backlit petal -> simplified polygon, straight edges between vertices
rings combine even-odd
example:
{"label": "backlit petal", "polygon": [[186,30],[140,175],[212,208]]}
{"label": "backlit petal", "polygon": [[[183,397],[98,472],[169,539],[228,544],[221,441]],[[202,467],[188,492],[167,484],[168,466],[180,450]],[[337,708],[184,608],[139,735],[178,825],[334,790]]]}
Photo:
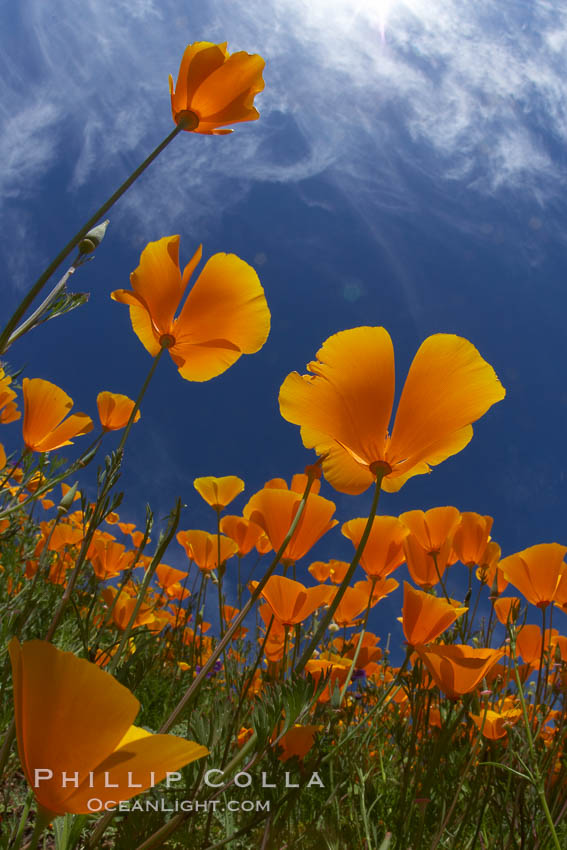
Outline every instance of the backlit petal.
{"label": "backlit petal", "polygon": [[241,110],[249,111],[252,106],[254,95],[264,89],[264,83],[262,73],[265,63],[262,57],[256,54],[251,55],[244,52],[237,52],[228,57],[224,64],[208,76],[197,89],[191,103],[191,108],[206,121],[222,120],[223,123],[227,123],[224,117],[224,111],[228,114],[234,101],[241,100]]}
{"label": "backlit petal", "polygon": [[23,438],[26,445],[32,448],[49,434],[65,417],[73,405],[72,399],[61,389],[56,385],[48,381],[37,378],[32,379],[24,378],[22,384],[24,404]]}
{"label": "backlit petal", "polygon": [[87,803],[93,798],[104,803],[108,801],[127,800],[164,779],[167,773],[176,771],[190,762],[208,755],[208,749],[192,741],[188,741],[174,735],[150,734],[143,730],[133,726],[116,750],[101,762],[94,770],[92,780],[87,780],[65,800],[65,811],[81,814],[92,813]]}
{"label": "backlit petal", "polygon": [[190,292],[175,325],[175,339],[180,344],[203,344],[224,340],[242,353],[250,354],[259,350],[267,339],[270,327],[270,315],[261,284],[255,271],[249,264],[233,254],[217,253],[209,259]]}
{"label": "backlit petal", "polygon": [[481,356],[475,347],[465,339],[451,334],[436,334],[425,340],[416,354],[409,371],[401,396],[392,433],[389,455],[397,461],[406,460],[408,466],[427,459],[432,451],[434,456],[439,453],[439,444],[479,418],[494,404],[505,396],[505,391],[492,368]]}
{"label": "backlit petal", "polygon": [[174,94],[172,96],[172,109],[174,113],[188,109],[192,109],[192,100],[196,90],[210,74],[223,65],[226,59],[226,44],[218,45],[208,42],[197,42],[186,46],[181,62]]}
{"label": "backlit petal", "polygon": [[93,769],[114,750],[132,723],[139,709],[139,702],[126,688],[98,667],[70,653],[61,651],[45,641],[33,640],[20,645],[16,642],[11,644],[11,657],[15,659],[21,685],[16,692],[16,717],[20,718],[20,749],[24,752],[29,781],[33,781],[33,769],[53,769],[55,780],[43,782],[35,792],[38,800],[44,807],[52,811],[66,811],[61,807],[64,799],[72,793],[74,787],[61,788],[61,772],[65,771],[70,775],[79,770],[80,778]]}
{"label": "backlit petal", "polygon": [[93,429],[94,425],[90,417],[82,413],[77,413],[70,416],[42,440],[36,444],[36,450],[43,452],[51,451],[66,445],[72,444],[72,438],[88,433]]}
{"label": "backlit petal", "polygon": [[164,334],[168,334],[184,291],[179,265],[179,235],[174,235],[149,243],[142,252],[139,265],[129,276],[133,291],[142,298],[147,307],[156,330]]}
{"label": "backlit petal", "polygon": [[[327,339],[317,354],[317,361],[309,364],[308,369],[315,374],[300,376],[297,372],[288,375],[281,387],[279,397],[281,415],[287,420],[302,426],[304,443],[311,442],[316,432],[334,440],[356,462],[369,464],[384,457],[384,445],[393,402],[394,390],[394,360],[392,342],[385,328],[360,327],[338,333]],[[362,481],[357,482],[353,465],[340,453],[334,452],[333,472],[338,480],[351,479],[351,489],[344,492],[362,492]],[[313,445],[319,455],[323,453],[322,444]],[[329,451],[327,442],[324,450]]]}

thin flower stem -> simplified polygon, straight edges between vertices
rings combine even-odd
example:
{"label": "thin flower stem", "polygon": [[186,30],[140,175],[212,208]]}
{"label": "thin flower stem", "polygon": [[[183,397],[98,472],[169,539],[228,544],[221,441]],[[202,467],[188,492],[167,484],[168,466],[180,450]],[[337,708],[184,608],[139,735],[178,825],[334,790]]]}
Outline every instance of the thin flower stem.
{"label": "thin flower stem", "polygon": [[29,812],[34,798],[32,790],[29,790],[25,802],[24,802],[18,827],[15,835],[9,844],[10,850],[19,850],[27,824]]}
{"label": "thin flower stem", "polygon": [[153,376],[157,368],[157,366],[166,348],[165,346],[162,346],[159,352],[153,359],[152,365],[143,384],[136,400],[125,428],[117,451],[123,451],[126,442],[136,415],[140,407],[141,403]]}
{"label": "thin flower stem", "polygon": [[451,604],[449,596],[444,583],[442,577],[438,564],[437,557],[438,553],[434,551],[430,552],[430,553],[433,560],[437,576],[444,595],[447,602]]}
{"label": "thin flower stem", "polygon": [[381,488],[382,479],[386,473],[386,469],[379,469],[376,475],[376,482],[374,496],[366,526],[350,566],[341,583],[334,598],[314,633],[312,638],[300,657],[294,672],[299,674],[308,662],[331,621],[336,610],[348,586],[365,548],[377,510]]}
{"label": "thin flower stem", "polygon": [[[545,647],[546,621],[546,610],[543,606],[541,610],[542,614],[542,637],[538,673],[535,700],[535,705],[539,705],[541,701],[541,686],[543,663]],[[550,641],[551,639],[551,632],[550,634]]]}
{"label": "thin flower stem", "polygon": [[484,710],[478,735],[472,749],[470,758],[460,776],[456,791],[448,811],[438,831],[429,850],[434,850],[439,844],[450,821],[458,801],[464,782],[468,775],[470,769],[474,764],[478,750],[483,739],[483,732],[487,714],[489,707],[489,701],[486,699]]}
{"label": "thin flower stem", "polygon": [[517,665],[516,648],[516,632],[515,627],[510,626],[510,646],[518,694],[520,700],[526,733],[530,752],[532,759],[534,775],[534,784],[540,800],[553,841],[556,850],[561,850],[561,846],[556,832],[554,823],[548,806],[543,782],[538,765],[531,728],[531,722],[528,713],[522,685]]}
{"label": "thin flower stem", "polygon": [[175,128],[134,171],[95,213],[89,219],[60,252],[40,276],[24,298],[5,327],[0,337],[0,354],[5,352],[10,337],[28,308],[39,294],[54,272],[78,244],[83,237],[94,227],[102,216],[110,209],[145,170],[167,146],[184,128],[181,122]]}
{"label": "thin flower stem", "polygon": [[255,589],[250,598],[227,631],[224,637],[215,648],[198,675],[161,728],[159,733],[164,733],[169,730],[200,687],[203,680],[223,651],[255,603],[268,580],[274,571],[289,543],[296,529],[303,514],[307,500],[314,478],[314,474],[309,474],[305,490],[292,523],[280,547],[265,574]]}
{"label": "thin flower stem", "polygon": [[349,687],[362,645],[362,643],[367,626],[368,617],[371,606],[374,589],[378,578],[375,575],[372,579],[372,585],[361,631],[357,645],[347,677],[340,693],[339,706],[340,707],[345,696],[347,688]]}
{"label": "thin flower stem", "polygon": [[167,530],[160,539],[154,556],[145,573],[141,588],[138,593],[136,603],[124,631],[118,648],[107,667],[108,673],[113,674],[118,664],[125,647],[129,639],[133,627],[146,594],[147,589],[152,578],[159,564],[163,555],[172,539],[179,524],[181,508],[181,501],[178,499],[176,505],[171,514]]}
{"label": "thin flower stem", "polygon": [[30,842],[25,846],[25,850],[37,850],[39,841],[40,838],[46,828],[56,815],[43,809],[40,805],[38,807],[33,833]]}

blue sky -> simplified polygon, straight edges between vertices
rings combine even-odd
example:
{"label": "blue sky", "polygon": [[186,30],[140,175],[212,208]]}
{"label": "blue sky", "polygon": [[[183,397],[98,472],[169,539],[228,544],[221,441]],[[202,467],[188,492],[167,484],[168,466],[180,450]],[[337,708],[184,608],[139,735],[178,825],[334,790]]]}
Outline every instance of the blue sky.
{"label": "blue sky", "polygon": [[[234,512],[271,476],[289,477],[314,459],[301,445],[299,430],[279,417],[278,388],[290,370],[302,371],[326,337],[341,329],[367,324],[386,326],[394,341],[399,390],[417,346],[431,333],[452,332],[470,339],[497,371],[508,396],[477,423],[472,443],[460,454],[381,501],[384,514],[448,504],[494,516],[493,536],[507,555],[538,542],[564,542],[567,388],[565,382],[567,101],[565,96],[567,3],[434,0],[256,0],[192,4],[178,0],[84,0],[79,6],[71,0],[8,0],[0,12],[4,43],[0,63],[0,193],[4,209],[0,242],[5,314],[77,228],[172,128],[167,77],[176,74],[185,44],[196,40],[228,41],[228,49],[260,53],[266,59],[265,90],[256,100],[261,120],[238,126],[232,135],[213,139],[182,133],[110,214],[111,224],[97,257],[74,277],[72,289],[91,292],[89,305],[30,334],[9,352],[9,366],[60,384],[78,407],[96,417],[96,394],[103,389],[135,396],[151,362],[130,327],[127,309],[109,300],[111,290],[125,287],[146,242],[179,232],[184,263],[202,241],[205,258],[218,251],[234,252],[257,268],[272,312],[272,332],[264,348],[206,385],[184,382],[170,362],[162,362],[129,445],[123,482],[127,495],[121,512],[125,520],[142,522],[146,501],[163,517],[179,495],[187,505],[181,528],[212,527],[210,515],[191,486],[196,476],[238,474],[247,482]],[[340,522],[367,512],[371,496],[345,497],[323,484],[322,493],[335,501]],[[348,558],[351,546],[335,528],[312,556]],[[401,604],[401,592],[377,607],[374,628],[391,623]],[[185,558],[175,544],[166,562],[179,567]],[[19,425],[12,425],[5,443],[17,442]]]}

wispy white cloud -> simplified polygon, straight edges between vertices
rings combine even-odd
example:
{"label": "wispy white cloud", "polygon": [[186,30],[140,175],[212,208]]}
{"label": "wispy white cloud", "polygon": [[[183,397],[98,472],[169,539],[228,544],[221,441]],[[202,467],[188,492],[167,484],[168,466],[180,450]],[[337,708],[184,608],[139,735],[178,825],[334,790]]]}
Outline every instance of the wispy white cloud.
{"label": "wispy white cloud", "polygon": [[[175,74],[185,43],[198,39],[229,40],[229,48],[261,52],[266,58],[266,89],[257,100],[263,117],[258,125],[241,125],[229,139],[179,138],[123,202],[120,214],[135,222],[140,241],[155,237],[157,213],[163,232],[182,229],[198,239],[222,207],[240,200],[254,181],[297,182],[323,173],[368,220],[378,210],[419,212],[423,199],[411,184],[416,175],[433,183],[440,195],[464,192],[460,217],[466,226],[466,191],[484,195],[519,193],[538,208],[564,191],[564,172],[552,149],[567,142],[567,111],[564,98],[564,52],[567,41],[567,3],[496,6],[488,0],[466,5],[456,0],[261,0],[211,0],[206,9],[195,10],[178,0],[123,0],[111,4],[98,0],[84,0],[79,9],[71,0],[31,0],[14,15],[16,37],[7,46],[1,68],[0,113],[4,117],[0,148],[0,187],[9,202],[28,199],[40,176],[63,160],[67,191],[75,193],[88,185],[111,190],[171,128],[166,74]],[[25,230],[27,218],[18,206],[13,232]]]}

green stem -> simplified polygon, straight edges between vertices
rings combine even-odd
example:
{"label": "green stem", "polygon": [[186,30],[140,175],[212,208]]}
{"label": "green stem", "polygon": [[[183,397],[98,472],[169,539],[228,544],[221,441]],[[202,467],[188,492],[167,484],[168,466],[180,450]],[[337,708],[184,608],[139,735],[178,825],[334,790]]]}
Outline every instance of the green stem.
{"label": "green stem", "polygon": [[376,482],[374,495],[367,523],[351,564],[340,585],[334,598],[314,633],[312,639],[304,650],[295,669],[295,673],[301,673],[317,646],[321,637],[325,632],[348,586],[365,548],[371,530],[378,506],[382,480],[387,471],[386,469],[379,469],[376,475]]}
{"label": "green stem", "polygon": [[280,560],[290,541],[296,529],[303,514],[309,493],[314,479],[314,475],[309,475],[305,490],[292,523],[280,547],[266,572],[249,599],[226,632],[224,637],[215,648],[211,655],[202,668],[200,672],[159,731],[162,734],[168,731],[175,723],[180,714],[190,701],[200,686],[206,675],[211,669],[255,603]]}
{"label": "green stem", "polygon": [[5,327],[0,337],[0,354],[5,352],[10,337],[28,308],[39,294],[53,273],[78,244],[88,231],[92,229],[107,211],[112,207],[143,172],[165,148],[185,127],[180,123],[154,150],[91,217],[60,252],[40,276],[24,298]]}
{"label": "green stem", "polygon": [[[89,549],[95,531],[102,520],[102,516],[98,513],[112,487],[112,478],[107,476],[94,509],[91,520],[84,538],[76,564],[54,616],[45,639],[47,641],[51,641],[77,582]],[[121,459],[124,447],[134,420],[135,416],[165,348],[164,345],[153,359],[151,367],[135,402],[118,448],[115,454],[116,458]]]}
{"label": "green stem", "polygon": [[553,841],[556,850],[561,850],[561,846],[558,838],[548,805],[545,793],[544,786],[537,761],[531,727],[531,722],[529,718],[522,685],[517,665],[516,648],[516,632],[515,627],[510,626],[510,632],[511,638],[510,645],[518,694],[521,704],[523,717],[530,753],[532,758],[534,775],[534,784],[542,806]]}
{"label": "green stem", "polygon": [[26,850],[37,850],[39,840],[44,831],[49,824],[57,815],[47,811],[38,805],[38,806],[34,828],[30,843],[26,846]]}
{"label": "green stem", "polygon": [[107,669],[108,673],[113,674],[119,662],[120,658],[129,639],[134,624],[146,594],[147,589],[152,578],[163,556],[177,529],[179,523],[181,507],[181,502],[178,500],[175,507],[170,516],[169,526],[166,532],[160,539],[154,556],[151,563],[145,573],[141,588],[138,593],[136,603],[123,633],[121,641],[117,650],[110,662]]}
{"label": "green stem", "polygon": [[372,577],[372,585],[368,603],[365,614],[361,632],[359,638],[350,668],[346,680],[340,693],[339,706],[341,705],[347,690],[350,684],[356,664],[362,645],[362,643],[367,626],[369,612],[371,608],[374,589],[377,581],[377,577]]}
{"label": "green stem", "polygon": [[143,398],[160,360],[166,347],[165,346],[160,349],[157,355],[153,358],[153,362],[139,393],[123,433],[120,443],[118,447],[118,451],[123,450],[128,437],[137,412],[138,412]]}

